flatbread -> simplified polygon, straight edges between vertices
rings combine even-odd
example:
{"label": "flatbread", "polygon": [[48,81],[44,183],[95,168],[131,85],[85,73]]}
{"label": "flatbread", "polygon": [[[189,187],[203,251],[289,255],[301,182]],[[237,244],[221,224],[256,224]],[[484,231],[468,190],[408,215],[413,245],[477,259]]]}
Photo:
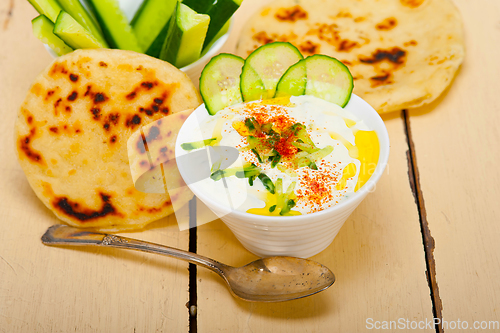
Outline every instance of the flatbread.
{"label": "flatbread", "polygon": [[275,41],[288,41],[297,46],[304,56],[319,53],[335,57],[348,66],[354,77],[354,93],[363,98],[380,113],[418,107],[435,100],[451,82],[464,57],[463,25],[459,12],[450,0],[277,0],[262,8],[250,19],[242,30],[237,49],[237,54],[244,57],[261,45]]}
{"label": "flatbread", "polygon": [[130,135],[145,125],[162,118],[168,121],[168,115],[201,105],[201,98],[189,78],[182,72],[170,64],[133,51],[111,50],[78,50],[55,60],[43,73],[37,77],[20,109],[15,127],[15,140],[19,161],[31,186],[39,198],[57,217],[73,226],[99,228],[105,230],[123,230],[140,228],[173,212],[171,195],[178,201],[187,202],[192,196],[191,192],[179,189],[168,194],[147,194],[135,189],[129,165],[127,150],[127,141]]}

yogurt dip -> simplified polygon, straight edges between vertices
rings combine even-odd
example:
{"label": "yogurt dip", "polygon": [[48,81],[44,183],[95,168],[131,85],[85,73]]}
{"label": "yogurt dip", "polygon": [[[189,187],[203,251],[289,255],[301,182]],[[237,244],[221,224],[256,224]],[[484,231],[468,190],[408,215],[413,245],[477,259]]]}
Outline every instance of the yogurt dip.
{"label": "yogurt dip", "polygon": [[236,147],[240,153],[237,160],[227,168],[221,168],[222,160],[211,160],[211,177],[199,181],[199,187],[213,199],[226,207],[253,214],[276,216],[287,216],[314,213],[335,205],[350,196],[366,183],[376,168],[380,149],[377,134],[360,119],[346,109],[313,96],[304,95],[261,101],[244,103],[228,107],[214,115],[199,120],[199,127],[190,129],[189,140],[181,146],[186,152],[209,145]]}

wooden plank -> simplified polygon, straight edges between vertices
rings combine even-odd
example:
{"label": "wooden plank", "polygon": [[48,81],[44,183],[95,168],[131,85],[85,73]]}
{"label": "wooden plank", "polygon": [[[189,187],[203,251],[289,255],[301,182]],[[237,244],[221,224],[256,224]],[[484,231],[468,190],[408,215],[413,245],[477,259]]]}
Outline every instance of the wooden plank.
{"label": "wooden plank", "polygon": [[484,321],[483,325],[490,325],[489,321],[494,321],[494,331],[500,331],[498,312],[500,305],[500,233],[498,200],[500,196],[500,176],[497,166],[500,161],[500,125],[498,82],[500,47],[500,2],[484,0],[479,1],[455,0],[463,17],[466,37],[466,56],[465,61],[452,86],[438,101],[428,106],[410,112],[410,121],[427,220],[435,245],[434,255],[436,268],[436,278],[443,307],[443,321],[466,321],[469,328],[473,327],[475,321]]}
{"label": "wooden plank", "polygon": [[[385,117],[391,140],[391,155],[386,173],[379,182],[376,192],[369,195],[348,220],[332,244],[326,250],[312,258],[332,268],[338,280],[329,290],[308,298],[276,304],[249,303],[233,298],[220,278],[213,273],[200,268],[197,277],[198,332],[269,332],[276,331],[299,332],[360,332],[370,327],[369,323],[403,320],[416,321],[432,321],[433,315],[430,293],[426,278],[426,267],[418,214],[408,176],[407,145],[403,119],[397,114]],[[197,252],[235,266],[243,265],[257,258],[244,249],[226,226],[220,220],[199,227],[197,233],[198,239]],[[232,52],[237,41],[238,29],[248,16],[266,1],[256,1],[251,3],[246,2],[237,14],[235,27],[226,46],[226,52]],[[427,326],[423,331],[434,332],[433,326]]]}
{"label": "wooden plank", "polygon": [[[26,0],[11,1],[0,1],[0,98],[2,105],[0,127],[0,213],[0,306],[0,332],[152,332],[156,331],[187,332],[189,316],[185,304],[188,300],[188,267],[186,263],[153,255],[109,249],[81,249],[46,247],[41,244],[40,237],[49,226],[60,222],[35,196],[15,158],[13,136],[13,127],[18,107],[22,102],[32,80],[52,60],[41,43],[32,36],[30,20],[37,15]],[[180,232],[174,218],[167,218],[155,223],[142,233],[126,233],[127,236],[187,249],[189,240],[189,231]]]}

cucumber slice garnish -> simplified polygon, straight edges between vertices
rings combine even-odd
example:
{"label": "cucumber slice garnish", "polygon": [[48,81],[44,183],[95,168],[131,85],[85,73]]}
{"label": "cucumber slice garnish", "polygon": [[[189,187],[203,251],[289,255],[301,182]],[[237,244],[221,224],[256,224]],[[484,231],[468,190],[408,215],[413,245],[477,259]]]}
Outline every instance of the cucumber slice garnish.
{"label": "cucumber slice garnish", "polygon": [[203,70],[200,77],[200,92],[208,112],[212,115],[228,106],[243,102],[240,90],[240,76],[242,68],[244,64],[244,60],[238,56],[223,53],[213,57]]}
{"label": "cucumber slice garnish", "polygon": [[171,20],[168,35],[160,53],[160,59],[167,61],[179,68],[183,67],[199,59],[210,20],[210,16],[203,14],[199,14],[184,4],[178,3]]}
{"label": "cucumber slice garnish", "polygon": [[240,87],[241,93],[244,101],[249,101],[263,99],[268,98],[265,86],[262,80],[255,70],[250,66],[244,66],[241,75],[240,80],[241,78]]}
{"label": "cucumber slice garnish", "polygon": [[53,34],[54,25],[51,20],[44,15],[41,15],[32,20],[32,27],[34,35],[41,41],[46,44],[59,56],[66,54],[74,50],[69,46],[61,39]]}
{"label": "cucumber slice garnish", "polygon": [[[139,43],[143,50],[148,50],[156,38],[167,24],[174,11],[177,4],[177,0],[145,0],[135,15],[131,22],[131,25]],[[165,40],[166,34],[165,34],[161,43],[162,45]]]}
{"label": "cucumber slice garnish", "polygon": [[[282,76],[290,66],[303,59],[302,55],[298,49],[290,43],[286,42],[274,42],[260,47],[250,54],[246,60],[242,71],[241,82],[241,88],[244,101],[273,98],[275,95],[277,84]],[[263,86],[264,90],[261,92]]]}
{"label": "cucumber slice garnish", "polygon": [[128,22],[128,19],[120,8],[117,0],[88,0],[88,2],[94,11],[103,31],[105,37],[111,47],[126,50],[130,50],[138,52],[143,52],[131,27]]}
{"label": "cucumber slice garnish", "polygon": [[352,92],[354,86],[353,82],[353,78],[348,68],[343,63],[336,59],[325,55],[314,55],[305,59],[307,71],[307,83],[305,93],[307,95],[312,95],[333,103],[337,104],[343,107],[349,102]]}
{"label": "cucumber slice garnish", "polygon": [[98,39],[82,26],[70,15],[64,11],[61,11],[58,16],[54,25],[54,34],[63,40],[68,45],[75,49],[98,48],[105,48],[106,46],[101,43]]}
{"label": "cucumber slice garnish", "polygon": [[306,64],[305,60],[301,60],[290,67],[281,78],[278,83],[276,93],[276,97],[289,96],[297,96],[304,95],[306,91],[307,79],[307,71]]}

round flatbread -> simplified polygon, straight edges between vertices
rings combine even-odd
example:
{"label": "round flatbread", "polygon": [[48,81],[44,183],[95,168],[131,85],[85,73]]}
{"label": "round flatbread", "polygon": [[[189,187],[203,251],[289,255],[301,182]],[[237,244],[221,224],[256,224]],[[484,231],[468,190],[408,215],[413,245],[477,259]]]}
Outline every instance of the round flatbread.
{"label": "round flatbread", "polygon": [[262,8],[248,21],[241,34],[237,49],[237,54],[244,57],[261,45],[275,41],[288,41],[297,46],[304,56],[319,53],[335,57],[348,66],[354,77],[354,93],[366,100],[380,113],[418,107],[435,100],[451,82],[464,57],[463,27],[459,12],[450,0],[277,0]]}
{"label": "round flatbread", "polygon": [[107,230],[120,230],[141,228],[148,223],[166,216],[173,212],[171,196],[175,196],[177,202],[188,201],[193,195],[181,187],[167,194],[146,194],[135,189],[129,166],[127,147],[127,139],[142,126],[174,113],[201,105],[201,98],[189,78],[182,72],[170,64],[148,56],[129,51],[100,49],[102,50],[79,50],[56,59],[46,70],[37,77],[20,109],[15,127],[16,150],[21,165],[31,186],[40,200],[62,220],[73,226],[101,228]]}

